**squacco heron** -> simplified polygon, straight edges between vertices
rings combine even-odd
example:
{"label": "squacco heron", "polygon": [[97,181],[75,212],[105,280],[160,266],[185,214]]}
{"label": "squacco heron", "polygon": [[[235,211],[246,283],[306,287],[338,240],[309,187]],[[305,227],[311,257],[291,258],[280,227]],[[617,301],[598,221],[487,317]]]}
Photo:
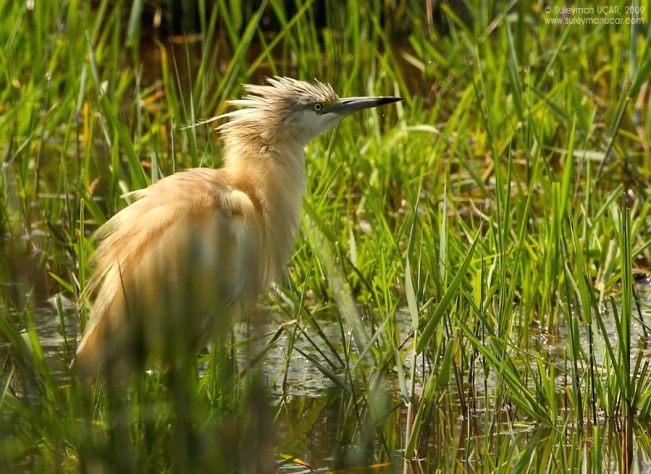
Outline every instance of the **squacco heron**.
{"label": "squacco heron", "polygon": [[230,120],[219,127],[224,140],[222,169],[194,168],[167,177],[145,189],[133,193],[137,200],[111,218],[99,231],[101,241],[94,255],[96,267],[85,294],[97,293],[85,332],[77,350],[74,364],[78,374],[94,378],[104,368],[130,373],[150,357],[169,365],[169,351],[172,346],[196,353],[228,329],[234,315],[241,314],[255,302],[260,292],[281,275],[291,256],[298,228],[306,181],[304,148],[307,143],[338,124],[345,116],[355,111],[400,101],[401,97],[360,97],[340,99],[330,86],[321,82],[309,83],[285,77],[267,78],[267,85],[246,85],[247,97],[229,102],[240,109],[222,115]]}

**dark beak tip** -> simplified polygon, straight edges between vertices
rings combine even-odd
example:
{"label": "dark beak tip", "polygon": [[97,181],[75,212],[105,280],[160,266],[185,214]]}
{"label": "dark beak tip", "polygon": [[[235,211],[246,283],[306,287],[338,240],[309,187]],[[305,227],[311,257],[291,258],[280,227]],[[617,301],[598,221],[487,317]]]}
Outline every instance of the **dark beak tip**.
{"label": "dark beak tip", "polygon": [[384,96],[382,97],[378,97],[377,100],[376,106],[381,106],[404,101],[405,100],[403,97],[391,96]]}
{"label": "dark beak tip", "polygon": [[361,110],[366,109],[373,108],[405,100],[403,97],[389,96],[377,96],[375,97],[354,97],[342,99],[340,103],[335,106],[334,112],[345,115]]}

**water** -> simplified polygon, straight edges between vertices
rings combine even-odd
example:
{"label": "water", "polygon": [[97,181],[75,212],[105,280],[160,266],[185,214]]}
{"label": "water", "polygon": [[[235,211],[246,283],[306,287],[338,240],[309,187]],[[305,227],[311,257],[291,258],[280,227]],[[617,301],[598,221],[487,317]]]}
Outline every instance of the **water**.
{"label": "water", "polygon": [[[291,453],[317,470],[311,470],[299,463],[291,462],[282,467],[281,472],[319,472],[318,468],[348,461],[354,465],[357,439],[340,440],[341,433],[355,432],[356,419],[349,395],[319,369],[315,361],[337,377],[346,380],[346,368],[340,359],[346,345],[342,340],[342,330],[333,314],[318,315],[318,323],[325,338],[303,319],[292,320],[292,310],[282,311],[275,304],[262,303],[233,328],[239,367],[259,371],[273,405],[280,408],[278,449],[280,453]],[[70,376],[68,366],[74,353],[75,341],[79,334],[77,307],[50,272],[56,264],[58,274],[74,274],[74,265],[64,247],[47,235],[32,232],[31,236],[5,237],[0,246],[0,309],[14,327],[24,328],[32,320],[51,374],[63,384],[68,383]],[[432,411],[427,441],[422,447],[421,455],[430,459],[455,458],[470,464],[477,462],[473,450],[463,447],[472,441],[480,443],[488,430],[495,439],[507,442],[515,435],[522,436],[522,443],[535,436],[538,428],[520,412],[516,427],[509,418],[515,415],[507,405],[499,406],[493,397],[500,382],[500,375],[491,371],[487,379],[482,377],[483,369],[478,360],[469,362],[474,376],[466,374],[464,380],[473,384],[464,387],[462,397],[452,381],[445,396]],[[563,331],[548,332],[535,327],[532,332],[531,351],[561,369],[567,364],[568,334]],[[648,322],[651,305],[648,280],[640,279],[636,286],[640,313],[632,324],[633,356],[649,354]],[[401,389],[396,373],[389,371],[377,386],[381,401],[387,407],[401,405]],[[415,362],[419,376],[432,372],[424,357],[414,359],[408,355],[405,363],[408,371]],[[615,346],[617,333],[613,314],[603,317],[608,340]],[[392,415],[397,433],[404,431],[407,411],[404,406]],[[410,317],[406,312],[397,312],[402,340],[407,340]],[[604,364],[605,346],[602,342],[594,344],[594,359],[599,368]],[[563,371],[558,369],[555,386],[560,388],[572,385]],[[581,343],[583,351],[589,352],[589,345],[585,325],[580,325]],[[0,347],[0,360],[7,360],[9,346],[3,338]],[[23,387],[12,387],[22,397],[38,400],[37,394],[19,392]],[[594,326],[595,341],[604,341],[598,327]],[[397,459],[389,471],[395,473],[400,463]],[[63,256],[62,261],[53,263],[51,255]],[[359,391],[364,391],[364,383],[352,383]],[[415,384],[417,397],[421,395],[422,384]],[[284,327],[273,343],[269,343],[280,327]],[[598,424],[608,425],[608,421],[599,416]],[[459,402],[464,398],[469,402],[464,408]],[[604,304],[604,311],[610,310],[610,304]],[[639,463],[644,463],[644,456],[639,456]],[[344,331],[343,338],[352,338]]]}

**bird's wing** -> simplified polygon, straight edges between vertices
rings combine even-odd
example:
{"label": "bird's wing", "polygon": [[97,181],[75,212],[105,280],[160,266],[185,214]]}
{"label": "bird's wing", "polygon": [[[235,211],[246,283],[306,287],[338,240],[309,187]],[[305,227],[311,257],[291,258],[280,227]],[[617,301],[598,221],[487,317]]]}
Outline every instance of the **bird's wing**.
{"label": "bird's wing", "polygon": [[[219,329],[219,315],[215,312],[229,313],[240,311],[251,305],[269,280],[269,264],[261,258],[264,251],[264,227],[260,212],[250,195],[230,187],[223,170],[197,168],[170,176],[137,193],[138,200],[111,218],[99,232],[103,239],[95,253],[96,271],[89,284],[89,291],[98,291],[87,328],[77,353],[78,365],[80,360],[94,351],[100,354],[107,350],[103,345],[107,339],[116,339],[107,333],[134,332],[128,325],[134,317],[153,338],[163,330],[189,330],[188,338],[201,345]],[[172,321],[183,326],[175,329],[162,327]]]}

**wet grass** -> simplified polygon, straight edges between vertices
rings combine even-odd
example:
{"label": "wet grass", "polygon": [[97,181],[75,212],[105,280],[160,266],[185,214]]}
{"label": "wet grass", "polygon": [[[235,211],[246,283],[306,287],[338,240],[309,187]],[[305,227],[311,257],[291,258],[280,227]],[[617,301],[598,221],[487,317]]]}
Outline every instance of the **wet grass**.
{"label": "wet grass", "polygon": [[[353,469],[382,472],[560,472],[566,471],[629,472],[647,464],[651,449],[648,433],[651,407],[645,289],[650,257],[648,182],[651,178],[649,95],[651,60],[648,5],[641,5],[640,24],[552,24],[563,4],[512,2],[508,5],[472,2],[467,16],[444,6],[449,34],[434,31],[423,2],[347,2],[344,10],[328,1],[323,29],[314,3],[301,4],[292,12],[273,0],[256,9],[236,2],[196,2],[195,36],[181,37],[151,26],[158,15],[147,2],[95,2],[10,2],[0,22],[0,236],[0,327],[3,370],[0,379],[0,467],[2,471],[266,472]],[[330,82],[341,95],[398,94],[406,102],[350,118],[308,147],[308,187],[302,232],[286,279],[260,302],[275,315],[260,329],[228,336],[198,360],[187,360],[187,371],[143,374],[126,390],[113,386],[92,390],[76,385],[68,368],[88,310],[74,306],[91,272],[92,231],[128,203],[122,195],[186,167],[219,165],[220,144],[209,125],[186,126],[224,111],[224,101],[240,95],[240,85],[273,73]],[[305,395],[293,372],[299,361],[324,380],[322,393]],[[270,368],[264,361],[282,348],[281,362]],[[618,2],[620,21],[638,18]],[[565,17],[597,18],[609,15],[593,13]]]}

